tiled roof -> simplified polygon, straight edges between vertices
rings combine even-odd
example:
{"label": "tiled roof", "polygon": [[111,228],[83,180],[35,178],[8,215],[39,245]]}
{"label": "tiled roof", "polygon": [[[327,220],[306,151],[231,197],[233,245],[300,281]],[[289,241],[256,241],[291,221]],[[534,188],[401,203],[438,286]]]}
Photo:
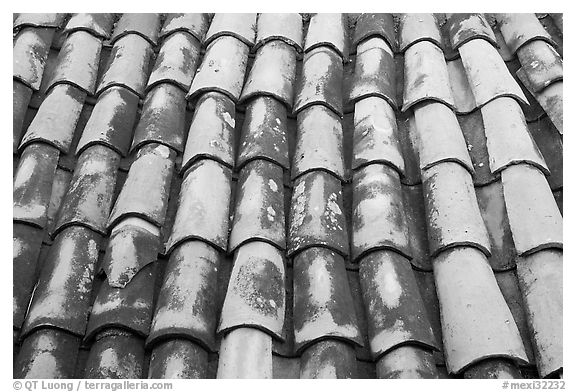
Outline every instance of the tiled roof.
{"label": "tiled roof", "polygon": [[18,14],[14,18],[13,143],[14,162],[13,271],[14,378],[36,378],[490,378],[555,377],[562,376],[562,14]]}

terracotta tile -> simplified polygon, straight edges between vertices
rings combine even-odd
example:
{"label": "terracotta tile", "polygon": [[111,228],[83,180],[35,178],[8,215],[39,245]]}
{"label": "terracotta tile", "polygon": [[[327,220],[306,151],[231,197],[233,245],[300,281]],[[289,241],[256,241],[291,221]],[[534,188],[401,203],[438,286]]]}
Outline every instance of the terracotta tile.
{"label": "terracotta tile", "polygon": [[86,93],[72,86],[66,85],[54,86],[40,107],[37,114],[24,135],[20,144],[20,150],[31,144],[40,141],[47,143],[57,148],[65,154],[69,152],[77,125],[79,120],[86,96]]}
{"label": "terracotta tile", "polygon": [[[407,259],[392,251],[376,251],[364,257],[360,264],[360,281],[363,293],[364,302],[367,309],[368,331],[373,359],[377,361],[389,355],[391,351],[402,345],[413,344],[432,352],[438,348],[436,341],[410,264]],[[393,358],[386,358],[384,362],[394,362]]]}
{"label": "terracotta tile", "polygon": [[292,163],[291,177],[294,179],[307,173],[319,170],[323,170],[343,180],[346,175],[344,168],[342,140],[342,125],[339,117],[323,105],[311,105],[299,112],[297,119],[297,142]]}
{"label": "terracotta tile", "polygon": [[225,334],[234,329],[250,327],[264,331],[274,338],[282,339],[281,333],[284,320],[285,295],[284,282],[284,261],[282,255],[278,249],[260,241],[256,241],[241,246],[236,252],[226,296],[223,304],[221,316],[217,331],[220,334]]}
{"label": "terracotta tile", "polygon": [[510,166],[502,172],[502,182],[506,208],[515,245],[519,255],[526,255],[545,248],[558,248],[562,249],[563,245],[562,217],[557,207],[552,193],[544,176],[538,169],[526,164]]}
{"label": "terracotta tile", "polygon": [[123,157],[127,155],[134,126],[136,121],[139,97],[127,89],[118,86],[109,88],[100,94],[88,121],[84,128],[80,139],[76,148],[76,154],[80,154],[89,147],[98,144],[111,148]]}
{"label": "terracotta tile", "polygon": [[398,174],[389,167],[378,164],[374,164],[362,168],[355,173],[353,182],[354,198],[352,209],[352,257],[357,262],[364,260],[364,256],[375,250],[390,249],[395,251],[410,259],[411,255],[407,224],[405,219],[402,191]]}
{"label": "terracotta tile", "polygon": [[32,89],[18,81],[14,80],[13,83],[13,153],[16,153],[23,133],[26,114],[32,94]]}
{"label": "terracotta tile", "polygon": [[321,171],[314,171],[299,177],[295,183],[292,197],[288,249],[288,257],[310,247],[321,246],[331,249],[343,255],[348,255],[348,237],[346,227],[345,218],[342,212],[342,195],[340,181],[328,173]]}
{"label": "terracotta tile", "polygon": [[562,270],[563,256],[561,251],[549,249],[538,252],[520,259],[518,263],[518,276],[520,288],[524,301],[531,338],[534,346],[534,351],[540,377],[547,377],[563,368],[563,319]]}
{"label": "terracotta tile", "polygon": [[57,237],[43,266],[22,330],[23,337],[34,331],[47,327],[58,328],[78,336],[83,336],[86,327],[95,266],[98,256],[100,236],[89,229],[81,227],[71,227],[61,232]]}
{"label": "terracotta tile", "polygon": [[299,81],[293,110],[295,114],[313,105],[324,105],[333,111],[339,116],[343,116],[343,99],[342,82],[343,68],[341,58],[333,49],[322,46],[309,50],[305,55],[302,66],[302,75]]}
{"label": "terracotta tile", "polygon": [[355,104],[352,169],[356,169],[374,163],[381,163],[386,164],[397,170],[402,177],[405,175],[405,166],[398,138],[398,128],[393,108],[388,102],[383,99],[376,97],[371,97],[360,100]]}
{"label": "terracotta tile", "polygon": [[450,108],[443,104],[435,102],[431,102],[420,104],[414,107],[414,112],[416,127],[416,138],[419,151],[418,156],[420,163],[420,169],[424,171],[434,166],[444,162],[454,162],[460,164],[474,176],[474,170],[459,123],[455,114]]}
{"label": "terracotta tile", "polygon": [[158,37],[158,33],[160,28],[160,14],[154,13],[124,13],[115,25],[111,39],[111,44],[114,44],[122,38],[131,34],[135,34],[140,36],[146,40],[152,45],[156,45]]}
{"label": "terracotta tile", "polygon": [[212,160],[203,160],[191,166],[184,177],[179,197],[179,205],[171,235],[166,247],[168,253],[172,252],[176,245],[188,239],[199,239],[211,244],[224,251],[228,248],[229,209],[231,194],[231,173],[229,169]]}
{"label": "terracotta tile", "polygon": [[536,40],[543,40],[548,42],[552,45],[555,45],[550,36],[540,23],[534,14],[526,13],[516,13],[512,14],[497,14],[496,17],[499,23],[502,34],[510,50],[514,53],[521,47],[529,42]]}
{"label": "terracotta tile", "polygon": [[518,103],[513,99],[508,97],[502,97],[490,102],[481,108],[487,143],[486,144],[489,156],[489,160],[490,168],[493,173],[497,173],[512,165],[520,163],[524,163],[532,165],[536,167],[546,175],[550,173],[542,155],[528,131],[527,125],[520,107]]}
{"label": "terracotta tile", "polygon": [[392,13],[364,13],[359,16],[357,20],[352,43],[351,53],[355,53],[357,50],[357,46],[363,41],[376,37],[382,38],[394,52],[397,48],[395,28],[395,24]]}
{"label": "terracotta tile", "polygon": [[449,162],[437,165],[425,171],[423,184],[426,213],[428,224],[428,235],[430,252],[433,257],[446,249],[459,246],[472,246],[479,250],[487,256],[490,256],[490,244],[488,234],[482,220],[473,186],[471,176],[460,164]]}
{"label": "terracotta tile", "polygon": [[492,29],[483,14],[471,13],[455,13],[453,14],[447,14],[447,19],[451,45],[454,50],[458,49],[462,45],[471,40],[476,39],[484,39],[496,47],[498,46]]}
{"label": "terracotta tile", "polygon": [[294,84],[296,73],[296,52],[293,47],[281,41],[277,40],[268,43],[260,47],[256,53],[255,59],[241,94],[240,99],[240,103],[246,102],[254,97],[261,96],[270,96],[279,100],[285,104],[290,111],[292,109]]}
{"label": "terracotta tile", "polygon": [[207,92],[200,97],[197,103],[191,125],[189,130],[183,157],[181,171],[183,172],[200,160],[207,158],[213,159],[218,162],[230,167],[234,167],[234,159],[235,115],[235,106],[233,101],[225,95],[217,92]]}
{"label": "terracotta tile", "polygon": [[[201,346],[205,350],[216,351],[215,336],[218,314],[220,307],[217,301],[217,288],[220,283],[217,278],[217,273],[221,266],[220,259],[217,251],[211,246],[199,241],[187,241],[176,247],[170,256],[156,305],[149,335],[146,346],[156,349],[162,340],[183,339],[192,341]],[[159,353],[168,351],[176,353],[181,350],[186,350],[187,345],[174,343],[175,347],[171,349],[165,348],[160,348]],[[193,350],[198,352],[200,356],[203,351]]]}
{"label": "terracotta tile", "polygon": [[109,333],[99,338],[91,347],[83,377],[91,379],[129,379],[142,378],[143,372],[144,349],[142,339],[136,337],[127,332],[119,331],[115,334]]}
{"label": "terracotta tile", "polygon": [[79,157],[69,188],[60,208],[54,229],[53,236],[67,227],[77,225],[87,227],[99,233],[105,234],[107,221],[112,205],[112,198],[116,183],[116,173],[120,158],[118,154],[103,146],[96,145],[86,149]]}
{"label": "terracotta tile", "polygon": [[102,78],[96,92],[99,96],[104,90],[113,86],[120,86],[129,89],[140,97],[144,97],[144,92],[148,77],[148,69],[152,54],[152,48],[150,43],[139,35],[133,34],[129,34],[115,41],[115,42]]}
{"label": "terracotta tile", "polygon": [[354,74],[350,96],[350,100],[356,102],[364,98],[372,96],[380,97],[388,101],[396,111],[398,106],[396,100],[396,80],[394,57],[392,50],[384,40],[380,38],[371,38],[361,42],[358,46]]}
{"label": "terracotta tile", "polygon": [[436,19],[433,14],[421,14],[413,13],[411,14],[402,14],[400,18],[399,32],[399,39],[400,51],[404,52],[411,46],[419,42],[427,41],[437,45],[438,48],[442,49],[442,40]]}
{"label": "terracotta tile", "polygon": [[348,58],[348,53],[347,18],[346,14],[330,13],[319,13],[313,15],[310,20],[306,37],[304,50],[307,54],[316,48],[327,47],[333,49],[343,59]]}
{"label": "terracotta tile", "polygon": [[439,378],[437,372],[432,356],[430,352],[416,345],[405,345],[395,348],[387,354],[382,357],[377,363],[376,368],[376,372],[379,379],[434,379]]}
{"label": "terracotta tile", "polygon": [[289,160],[288,131],[288,126],[287,109],[281,102],[271,97],[264,96],[255,98],[249,102],[246,108],[245,118],[242,125],[242,131],[238,143],[239,147],[236,167],[241,168],[250,161],[258,159],[267,160],[275,163],[288,170],[290,166]]}
{"label": "terracotta tile", "polygon": [[406,50],[405,55],[404,91],[402,111],[405,111],[414,105],[425,100],[435,100],[454,109],[454,101],[451,90],[448,72],[442,51],[439,47],[432,43],[427,41],[420,41],[411,46]]}
{"label": "terracotta tile", "polygon": [[[165,145],[179,153],[183,151],[186,128],[186,107],[185,92],[172,84],[162,83],[150,89],[147,94],[142,107],[139,120],[135,128],[130,151],[134,151],[150,143],[156,143]],[[126,127],[131,131],[133,127]]]}
{"label": "terracotta tile", "polygon": [[528,43],[518,50],[518,58],[521,64],[528,83],[526,86],[528,90],[535,94],[538,93],[551,84],[563,78],[563,62],[556,50],[546,42],[541,40]]}
{"label": "terracotta tile", "polygon": [[315,247],[302,252],[294,259],[294,317],[295,339],[297,353],[308,351],[307,347],[314,344],[314,342],[328,338],[344,340],[351,344],[362,345],[362,339],[360,335],[343,259],[331,250]]}
{"label": "terracotta tile", "polygon": [[294,47],[297,52],[302,52],[303,36],[303,24],[301,15],[294,13],[262,13],[258,15],[257,26],[257,30],[256,43],[253,50],[256,51],[263,45],[274,40],[280,40]]}
{"label": "terracotta tile", "polygon": [[245,165],[239,175],[233,223],[229,238],[229,252],[232,252],[247,242],[256,240],[266,242],[283,251],[286,246],[282,168],[270,162],[262,160],[254,160]]}
{"label": "terracotta tile", "polygon": [[60,27],[64,20],[67,14],[61,13],[20,13],[16,18],[13,23],[13,29],[20,29],[26,27],[45,27],[56,28]]}
{"label": "terracotta tile", "polygon": [[74,370],[80,342],[80,338],[63,331],[55,329],[42,329],[31,334],[23,343],[19,353],[14,363],[14,368],[13,377],[19,379],[27,378],[40,379],[69,379],[74,377]]}
{"label": "terracotta tile", "polygon": [[496,356],[510,359],[520,364],[527,362],[523,343],[512,315],[499,289],[491,269],[484,255],[476,249],[468,247],[458,247],[441,253],[434,261],[434,273],[440,306],[444,345],[448,371],[453,374],[459,373],[467,367],[488,356]]}
{"label": "terracotta tile", "polygon": [[62,48],[59,53],[56,67],[48,85],[48,90],[54,86],[61,83],[73,85],[91,95],[95,94],[96,81],[98,69],[98,62],[102,45],[101,40],[84,31],[77,31],[70,34],[64,43]]}
{"label": "terracotta tile", "polygon": [[13,220],[16,222],[23,222],[42,229],[47,226],[47,214],[52,192],[52,184],[54,180],[57,162],[59,154],[58,150],[51,146],[43,143],[34,143],[25,148],[22,153],[14,179],[13,186]]}
{"label": "terracotta tile", "polygon": [[164,39],[157,56],[156,61],[151,73],[146,87],[148,91],[157,85],[168,82],[172,83],[181,88],[184,92],[188,91],[197,68],[200,62],[200,54],[201,46],[199,42],[189,34],[177,31]]}
{"label": "terracotta tile", "polygon": [[208,44],[204,58],[196,73],[189,91],[187,95],[187,99],[197,99],[203,94],[210,91],[219,92],[226,95],[235,102],[239,99],[247,66],[249,47],[237,38],[228,36],[224,36],[216,38]]}
{"label": "terracotta tile", "polygon": [[219,37],[227,36],[236,38],[248,46],[251,47],[254,43],[256,32],[257,13],[216,13],[213,18],[205,38],[204,45],[208,46]]}
{"label": "terracotta tile", "polygon": [[13,47],[13,77],[34,90],[39,90],[43,76],[45,65],[53,38],[54,33],[54,29],[46,28],[24,28],[15,36]]}
{"label": "terracotta tile", "polygon": [[336,340],[330,339],[318,342],[314,344],[303,353],[301,358],[300,375],[300,379],[347,379],[356,378],[357,372],[357,365],[352,346],[346,343]]}
{"label": "terracotta tile", "polygon": [[159,34],[159,38],[163,38],[173,33],[179,31],[183,31],[187,32],[197,39],[198,43],[202,43],[209,27],[210,21],[208,14],[204,13],[172,13],[166,14],[166,18]]}
{"label": "terracotta tile", "polygon": [[99,38],[106,39],[110,38],[112,29],[116,19],[116,15],[112,13],[76,13],[71,16],[64,28],[64,32],[69,34],[76,31],[86,31]]}
{"label": "terracotta tile", "polygon": [[126,180],[108,219],[108,229],[127,217],[135,216],[143,219],[162,229],[164,223],[171,180],[173,172],[175,153],[169,148],[161,144],[149,144],[139,149],[134,161],[131,166]]}
{"label": "terracotta tile", "polygon": [[207,374],[208,356],[206,351],[196,344],[190,341],[182,339],[171,339],[161,343],[152,350],[148,374],[148,378],[153,379],[202,379],[207,378]]}
{"label": "terracotta tile", "polygon": [[228,379],[267,379],[272,378],[273,367],[272,363],[271,346],[271,338],[267,333],[254,328],[238,328],[226,335],[221,344],[221,351],[218,362],[217,378]]}

